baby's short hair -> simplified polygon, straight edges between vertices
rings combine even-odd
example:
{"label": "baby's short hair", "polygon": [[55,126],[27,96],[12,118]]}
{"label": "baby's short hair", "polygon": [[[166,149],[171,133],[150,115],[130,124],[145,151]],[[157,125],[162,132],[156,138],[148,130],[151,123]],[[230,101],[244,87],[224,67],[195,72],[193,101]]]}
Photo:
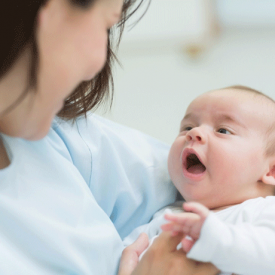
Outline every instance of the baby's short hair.
{"label": "baby's short hair", "polygon": [[265,137],[267,141],[266,146],[266,154],[267,156],[271,156],[275,154],[275,100],[270,97],[259,91],[246,86],[238,85],[235,85],[227,87],[220,89],[222,90],[235,89],[241,91],[243,91],[254,94],[254,95],[263,97],[265,99],[269,102],[274,105],[274,118],[272,121],[265,134]]}

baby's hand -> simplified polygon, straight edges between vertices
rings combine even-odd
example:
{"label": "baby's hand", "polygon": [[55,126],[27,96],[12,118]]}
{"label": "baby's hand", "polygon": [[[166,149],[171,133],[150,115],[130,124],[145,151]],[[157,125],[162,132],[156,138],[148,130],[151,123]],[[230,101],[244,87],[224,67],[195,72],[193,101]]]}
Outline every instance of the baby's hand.
{"label": "baby's hand", "polygon": [[199,238],[202,226],[209,213],[209,209],[199,203],[193,202],[183,203],[183,209],[188,212],[173,214],[165,214],[164,218],[171,222],[167,224],[162,225],[161,227],[163,231],[171,231],[172,235],[176,235],[180,232],[182,232],[186,235],[192,238],[192,240],[189,238],[184,238],[181,243],[184,251],[189,252],[196,240]]}

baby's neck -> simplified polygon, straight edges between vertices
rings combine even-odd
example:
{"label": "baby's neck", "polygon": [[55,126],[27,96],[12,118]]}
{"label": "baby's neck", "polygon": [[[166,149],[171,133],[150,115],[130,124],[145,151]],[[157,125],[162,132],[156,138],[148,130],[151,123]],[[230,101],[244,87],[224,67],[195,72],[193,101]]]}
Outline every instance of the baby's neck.
{"label": "baby's neck", "polygon": [[217,212],[225,209],[239,204],[240,203],[235,203],[237,204],[233,204],[224,206],[218,207],[211,209],[210,210],[214,212]]}

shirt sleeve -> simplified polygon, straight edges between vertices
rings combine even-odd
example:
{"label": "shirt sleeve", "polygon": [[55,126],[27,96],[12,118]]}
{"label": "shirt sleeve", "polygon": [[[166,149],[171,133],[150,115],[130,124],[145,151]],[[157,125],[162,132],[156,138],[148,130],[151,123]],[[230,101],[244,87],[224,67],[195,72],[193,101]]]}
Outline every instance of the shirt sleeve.
{"label": "shirt sleeve", "polygon": [[173,203],[176,197],[176,190],[169,177],[167,167],[167,159],[169,146],[157,140],[138,131],[118,124],[105,119],[94,114],[90,114],[87,118],[78,119],[75,124],[71,125],[68,123],[60,122],[55,125],[55,129],[62,138],[70,154],[71,159],[82,175],[99,205],[111,219],[122,238],[128,235],[132,230],[140,225],[148,222],[156,211],[166,205]]}
{"label": "shirt sleeve", "polygon": [[207,262],[211,262],[218,268],[223,271],[246,275],[257,275],[261,274],[270,275],[275,274],[275,208],[274,201],[272,199],[253,221],[249,222],[243,222],[239,224],[229,224],[222,221],[213,213],[210,213],[203,226],[200,237],[187,255],[187,257],[198,261]]}

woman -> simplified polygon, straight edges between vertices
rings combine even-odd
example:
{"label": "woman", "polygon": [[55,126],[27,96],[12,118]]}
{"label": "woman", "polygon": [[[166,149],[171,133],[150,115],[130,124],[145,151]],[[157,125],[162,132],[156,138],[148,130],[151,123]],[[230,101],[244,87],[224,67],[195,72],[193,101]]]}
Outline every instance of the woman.
{"label": "woman", "polygon": [[[168,149],[165,145],[138,132],[115,124],[93,115],[85,119],[86,113],[101,102],[107,94],[111,77],[110,66],[113,55],[110,48],[109,30],[115,23],[126,21],[128,9],[135,3],[131,0],[51,0],[46,1],[18,0],[13,2],[5,1],[1,6],[2,46],[0,54],[1,63],[0,74],[0,214],[1,221],[0,230],[0,274],[116,274],[123,248],[121,239],[137,226],[148,221],[154,212],[161,207],[174,201],[176,192],[170,184],[165,168]],[[172,263],[177,270],[174,274],[193,274],[194,270],[214,275],[216,271],[210,264],[197,266],[195,262],[184,260],[183,252],[177,252],[175,248],[180,239],[164,235],[150,248],[140,263],[136,259],[149,243],[144,236],[123,252],[119,274],[166,274]],[[165,192],[158,192],[160,188]]]}

